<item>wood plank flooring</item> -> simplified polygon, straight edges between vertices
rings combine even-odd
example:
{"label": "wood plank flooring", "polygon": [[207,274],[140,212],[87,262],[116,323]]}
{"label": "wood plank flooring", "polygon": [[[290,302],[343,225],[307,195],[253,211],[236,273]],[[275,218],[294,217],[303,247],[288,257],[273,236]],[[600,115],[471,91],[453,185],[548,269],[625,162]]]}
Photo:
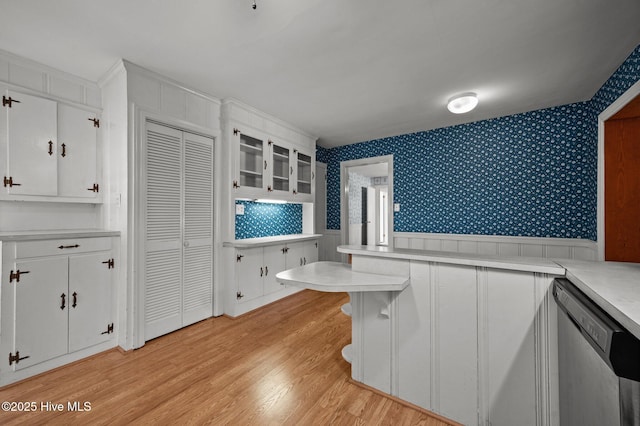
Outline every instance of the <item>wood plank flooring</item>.
{"label": "wood plank flooring", "polygon": [[[308,425],[419,425],[438,426],[447,424],[422,412],[350,383],[350,365],[341,358],[341,348],[350,341],[350,319],[340,312],[340,306],[348,301],[347,294],[305,291],[236,319],[222,317],[209,319],[149,342],[142,348],[128,353],[112,350],[10,386],[0,389],[0,401],[37,402],[38,411],[24,413],[0,412],[0,425],[66,424],[100,425],[127,424]],[[90,402],[90,411],[68,412],[67,402]],[[39,404],[48,402],[65,404],[64,412],[41,411]]]}

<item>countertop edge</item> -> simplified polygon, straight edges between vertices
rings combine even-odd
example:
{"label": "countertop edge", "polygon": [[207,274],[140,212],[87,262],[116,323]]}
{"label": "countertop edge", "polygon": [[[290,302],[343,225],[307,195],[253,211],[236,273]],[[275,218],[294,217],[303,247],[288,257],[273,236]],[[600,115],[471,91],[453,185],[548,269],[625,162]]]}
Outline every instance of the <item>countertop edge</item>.
{"label": "countertop edge", "polygon": [[292,235],[287,235],[271,237],[254,238],[242,240],[227,241],[223,243],[223,247],[246,248],[260,247],[264,246],[275,245],[288,242],[308,241],[321,238],[323,234],[296,234]]}
{"label": "countertop edge", "polygon": [[[410,285],[410,276],[391,276],[352,271],[350,266],[339,262],[321,261],[279,272],[276,276],[276,280],[280,283],[318,291],[331,292],[362,292],[385,291],[401,291]],[[325,279],[320,279],[316,277],[325,277],[330,276],[329,282]]]}
{"label": "countertop edge", "polygon": [[486,256],[467,253],[433,251],[413,249],[389,249],[387,252],[379,249],[371,249],[364,246],[338,246],[337,251],[341,253],[366,256],[443,263],[510,270],[565,276],[565,268],[555,262],[547,259],[512,257],[503,257],[497,258],[487,255]]}
{"label": "countertop edge", "polygon": [[17,241],[32,241],[58,239],[77,238],[108,237],[120,237],[120,231],[98,230],[56,230],[54,231],[18,231],[0,232],[0,241],[8,242]]}

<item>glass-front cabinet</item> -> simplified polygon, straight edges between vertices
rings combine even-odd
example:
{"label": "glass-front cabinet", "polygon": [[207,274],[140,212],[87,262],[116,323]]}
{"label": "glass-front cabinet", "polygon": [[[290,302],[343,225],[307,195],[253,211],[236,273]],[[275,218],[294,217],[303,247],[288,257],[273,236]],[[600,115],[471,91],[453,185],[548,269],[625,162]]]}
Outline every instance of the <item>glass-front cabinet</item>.
{"label": "glass-front cabinet", "polygon": [[281,143],[269,141],[271,148],[272,165],[271,174],[271,183],[268,189],[274,192],[290,193],[291,189],[291,178],[293,174],[293,166],[291,160],[291,149],[287,146]]}
{"label": "glass-front cabinet", "polygon": [[308,202],[313,201],[314,184],[314,160],[311,153],[300,151],[296,145],[274,138],[253,129],[234,127],[232,132],[236,159],[233,183],[234,192],[236,197],[278,199],[289,201]]}
{"label": "glass-front cabinet", "polygon": [[264,140],[253,137],[243,133],[239,133],[239,187],[263,188],[265,179],[265,173],[267,166],[267,162],[264,153]]}
{"label": "glass-front cabinet", "polygon": [[312,194],[312,178],[313,180],[312,161],[311,156],[303,153],[297,150],[296,155],[297,165],[296,188],[296,192],[299,194]]}

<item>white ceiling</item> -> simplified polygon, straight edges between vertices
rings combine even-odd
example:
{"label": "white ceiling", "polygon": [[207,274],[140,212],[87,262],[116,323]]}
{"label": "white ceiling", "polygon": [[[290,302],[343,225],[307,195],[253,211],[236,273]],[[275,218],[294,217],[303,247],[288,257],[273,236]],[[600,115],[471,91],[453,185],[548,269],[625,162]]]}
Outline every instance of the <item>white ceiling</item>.
{"label": "white ceiling", "polygon": [[[252,10],[252,0],[0,0],[0,48],[96,82],[121,57],[219,98],[233,97],[289,122],[319,137],[319,144],[329,147],[496,117],[589,99],[640,42],[640,0],[431,0],[257,0],[257,10]],[[453,94],[475,90],[481,99],[478,108],[467,115],[452,115],[444,105]]]}

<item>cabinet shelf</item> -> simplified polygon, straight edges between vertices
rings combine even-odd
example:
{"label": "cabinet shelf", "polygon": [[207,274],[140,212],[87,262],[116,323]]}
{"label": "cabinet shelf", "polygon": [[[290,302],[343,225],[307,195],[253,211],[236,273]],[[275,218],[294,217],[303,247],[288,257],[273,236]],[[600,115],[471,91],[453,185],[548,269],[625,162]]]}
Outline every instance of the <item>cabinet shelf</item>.
{"label": "cabinet shelf", "polygon": [[273,178],[274,180],[278,180],[287,181],[289,180],[289,177],[283,176],[278,176],[274,175]]}
{"label": "cabinet shelf", "polygon": [[255,146],[243,143],[244,142],[240,142],[240,148],[246,152],[254,152],[262,154],[262,147],[260,146]]}
{"label": "cabinet shelf", "polygon": [[289,156],[288,155],[275,152],[273,154],[274,159],[277,158],[285,160],[289,160]]}
{"label": "cabinet shelf", "polygon": [[240,170],[240,173],[245,175],[258,176],[262,177],[262,174],[263,173],[250,170]]}
{"label": "cabinet shelf", "polygon": [[298,180],[298,182],[297,180],[298,184],[306,184],[310,185],[311,183],[310,181],[302,180]]}

